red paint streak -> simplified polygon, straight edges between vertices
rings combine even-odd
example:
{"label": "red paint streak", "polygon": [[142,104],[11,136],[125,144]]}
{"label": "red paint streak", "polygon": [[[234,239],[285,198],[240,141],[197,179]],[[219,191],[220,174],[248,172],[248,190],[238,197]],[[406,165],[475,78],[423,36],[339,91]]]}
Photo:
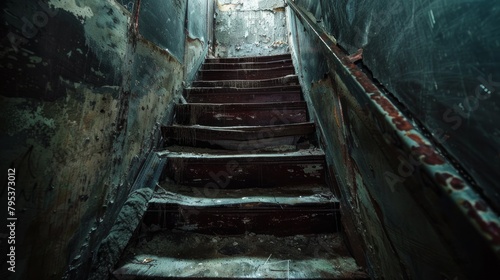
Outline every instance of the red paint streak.
{"label": "red paint streak", "polygon": [[394,118],[399,116],[399,112],[388,99],[384,97],[378,92],[377,92],[373,94],[369,97],[382,107],[384,111],[388,113],[390,117]]}
{"label": "red paint streak", "polygon": [[352,54],[348,57],[350,62],[354,63],[358,61],[363,59],[363,50],[361,47],[356,53]]}
{"label": "red paint streak", "polygon": [[444,164],[445,162],[444,158],[439,155],[433,147],[425,143],[424,142],[421,137],[415,134],[409,134],[408,137],[416,142],[417,142],[418,146],[416,147],[412,147],[412,151],[418,155],[423,155],[424,157],[424,162],[431,165],[437,165]]}
{"label": "red paint streak", "polygon": [[500,243],[500,227],[497,223],[493,222],[488,222],[484,221],[476,210],[469,201],[463,201],[462,206],[466,208],[468,210],[467,213],[474,221],[478,224],[482,231],[489,235],[492,241],[495,245],[499,245]]}
{"label": "red paint streak", "polygon": [[449,178],[453,178],[452,179],[450,182],[451,187],[456,190],[461,190],[465,188],[464,182],[460,179],[455,177],[452,175],[448,173],[436,173],[435,177],[437,182],[442,185],[445,186],[447,185],[447,182]]}
{"label": "red paint streak", "polygon": [[413,127],[404,117],[400,116],[393,118],[392,122],[396,125],[397,129],[403,131],[408,131],[412,129],[413,129]]}
{"label": "red paint streak", "polygon": [[360,70],[351,62],[346,57],[347,62],[344,59],[344,63],[349,63],[354,67],[350,68],[351,72],[351,74],[355,76],[356,80],[360,83],[367,92],[378,92],[378,89],[366,75]]}
{"label": "red paint streak", "polygon": [[141,1],[137,1],[137,5],[135,13],[134,26],[134,30],[135,34],[139,34],[139,19],[140,7]]}
{"label": "red paint streak", "polygon": [[[354,64],[352,59],[343,52],[325,33],[321,33],[320,37],[329,47],[333,53],[342,63],[350,72],[356,79],[364,89],[367,92],[378,92],[378,89],[368,77]],[[358,59],[362,58],[360,50],[352,58]]]}

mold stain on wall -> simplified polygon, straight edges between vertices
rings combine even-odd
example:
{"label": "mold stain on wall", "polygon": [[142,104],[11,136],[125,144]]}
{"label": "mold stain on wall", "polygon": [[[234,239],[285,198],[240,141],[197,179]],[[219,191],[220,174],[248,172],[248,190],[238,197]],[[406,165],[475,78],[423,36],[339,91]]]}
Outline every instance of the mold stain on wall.
{"label": "mold stain on wall", "polygon": [[[129,31],[130,12],[113,0],[99,1],[54,0],[47,2],[55,12],[33,38],[26,38],[16,51],[8,40],[2,41],[0,57],[2,72],[9,82],[3,85],[0,100],[0,141],[2,145],[1,170],[11,167],[17,170],[16,215],[20,221],[16,229],[17,253],[15,279],[85,279],[96,247],[107,234],[127,196],[134,179],[147,155],[159,140],[159,125],[168,120],[172,103],[180,92],[183,75],[182,65],[168,53],[143,40],[132,45]],[[16,19],[28,18],[41,9],[35,1],[5,1],[3,19],[7,23],[1,30],[3,35],[13,33],[23,36],[23,24]],[[1,195],[3,202],[7,194],[4,190]]]}

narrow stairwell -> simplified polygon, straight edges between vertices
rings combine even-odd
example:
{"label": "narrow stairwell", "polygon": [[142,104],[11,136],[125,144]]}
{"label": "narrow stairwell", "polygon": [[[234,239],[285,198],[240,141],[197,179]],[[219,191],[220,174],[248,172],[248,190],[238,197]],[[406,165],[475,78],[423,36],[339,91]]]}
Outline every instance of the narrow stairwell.
{"label": "narrow stairwell", "polygon": [[166,145],[160,153],[167,161],[161,181],[143,219],[141,230],[128,246],[113,274],[117,279],[367,279],[347,250],[341,236],[339,202],[325,183],[325,154],[316,145],[315,125],[310,120],[290,54],[276,56],[241,58],[207,59],[198,75],[199,80],[184,92],[185,104],[178,104],[175,109],[174,125],[162,127]]}

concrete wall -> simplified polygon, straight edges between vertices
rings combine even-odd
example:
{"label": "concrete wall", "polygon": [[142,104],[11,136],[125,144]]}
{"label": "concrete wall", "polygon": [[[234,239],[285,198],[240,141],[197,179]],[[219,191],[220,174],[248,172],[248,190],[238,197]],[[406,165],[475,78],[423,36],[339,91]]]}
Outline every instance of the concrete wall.
{"label": "concrete wall", "polygon": [[284,1],[280,0],[266,1],[262,0],[258,1],[230,0],[217,0],[216,16],[215,37],[216,41],[215,56],[220,57],[245,57],[252,56],[281,54],[289,52],[287,37],[286,19],[284,5]]}
{"label": "concrete wall", "polygon": [[[333,2],[321,1],[296,1],[300,5],[293,5],[305,15],[296,17],[295,9],[290,9],[289,19],[291,35],[290,42],[295,63],[308,104],[322,134],[322,143],[326,151],[334,187],[341,198],[342,220],[353,253],[359,262],[367,268],[372,277],[390,279],[478,279],[494,273],[498,265],[498,234],[499,218],[488,203],[446,156],[430,142],[421,127],[409,118],[402,105],[374,85],[368,71],[363,72],[363,67],[355,56],[350,57],[338,46],[335,35],[329,32],[328,23],[334,21],[340,10],[324,9]],[[388,73],[380,73],[379,78],[393,79]],[[346,27],[343,31],[346,35],[350,30]]]}
{"label": "concrete wall", "polygon": [[[141,15],[139,1],[91,0],[38,1],[20,0],[8,0],[1,3],[2,11],[0,69],[5,81],[1,84],[0,107],[0,140],[2,147],[0,165],[6,177],[8,168],[16,169],[16,273],[5,274],[10,279],[61,279],[86,279],[101,242],[108,234],[130,193],[132,184],[151,150],[159,146],[159,125],[169,121],[173,104],[180,96],[185,75],[184,48],[178,49],[144,39],[135,23],[139,22],[141,30],[151,31],[146,22],[133,15]],[[180,13],[171,14],[170,21],[180,27],[167,34],[169,43],[174,45],[185,40],[184,26],[188,1],[177,1]],[[190,68],[197,69],[208,48],[205,42],[190,47]],[[6,252],[8,232],[3,228],[0,237],[2,252]],[[2,276],[6,271],[6,254],[2,253]],[[6,205],[7,189],[2,187],[2,204]],[[147,16],[153,17],[158,9],[150,9]],[[135,225],[127,225],[127,231],[134,230]]]}

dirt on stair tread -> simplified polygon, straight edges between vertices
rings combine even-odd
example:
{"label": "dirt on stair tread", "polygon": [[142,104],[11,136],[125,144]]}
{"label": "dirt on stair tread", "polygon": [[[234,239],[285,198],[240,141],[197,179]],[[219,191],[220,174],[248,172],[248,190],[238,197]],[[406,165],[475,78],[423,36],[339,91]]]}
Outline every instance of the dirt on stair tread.
{"label": "dirt on stair tread", "polygon": [[[241,189],[228,189],[222,188],[218,189],[216,193],[212,190],[206,190],[202,187],[194,187],[179,185],[169,181],[164,181],[158,187],[152,200],[154,202],[165,200],[166,201],[170,199],[174,201],[177,199],[181,202],[198,201],[196,204],[203,202],[208,205],[215,205],[227,203],[238,204],[250,203],[256,201],[260,203],[279,203],[283,204],[302,203],[336,203],[338,201],[334,194],[324,185],[316,184],[266,188],[267,189],[250,187]],[[206,200],[213,200],[213,203],[204,202]]]}
{"label": "dirt on stair tread", "polygon": [[234,150],[218,149],[208,148],[196,147],[177,145],[172,145],[165,148],[165,149],[171,152],[182,153],[180,152],[203,154],[245,154],[274,153],[278,153],[289,152],[307,149],[312,149],[316,148],[311,144],[307,143],[303,143],[300,145],[285,145],[271,146],[260,149],[252,150]]}
{"label": "dirt on stair tread", "polygon": [[[276,146],[274,150],[270,148],[269,149],[251,150],[232,151],[219,149],[201,148],[197,148],[185,146],[187,149],[178,148],[179,146],[171,146],[162,151],[158,151],[158,156],[163,156],[181,158],[211,158],[209,157],[218,158],[269,158],[284,157],[317,156],[324,156],[324,153],[322,149],[313,146],[303,149],[295,149],[293,150],[284,148],[292,145],[283,145],[281,146]],[[170,147],[177,147],[171,150]],[[261,151],[264,153],[259,153],[256,151]],[[253,160],[249,160],[250,163]]]}
{"label": "dirt on stair tread", "polygon": [[142,234],[135,243],[129,245],[120,264],[114,274],[120,279],[126,279],[119,277],[134,275],[144,275],[162,277],[166,279],[170,277],[187,278],[212,278],[216,277],[236,279],[241,278],[252,279],[362,279],[366,276],[349,255],[339,234],[300,235],[279,237],[249,233],[239,236],[225,236],[209,235],[179,231],[171,231],[159,232],[154,226],[149,228],[142,228]]}

